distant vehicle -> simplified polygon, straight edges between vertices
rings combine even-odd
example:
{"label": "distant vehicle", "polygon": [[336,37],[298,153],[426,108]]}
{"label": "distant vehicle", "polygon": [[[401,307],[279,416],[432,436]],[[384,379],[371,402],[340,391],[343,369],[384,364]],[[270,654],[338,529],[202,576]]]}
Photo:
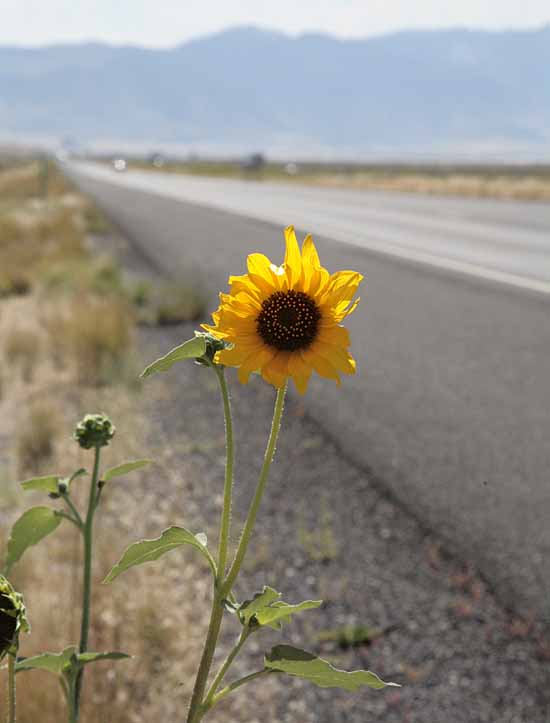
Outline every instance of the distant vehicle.
{"label": "distant vehicle", "polygon": [[252,171],[257,172],[262,170],[266,164],[266,160],[265,156],[261,153],[253,153],[246,158],[242,161],[241,166],[245,171]]}
{"label": "distant vehicle", "polygon": [[288,175],[295,176],[298,172],[298,165],[294,162],[289,162],[285,164],[284,169],[287,174]]}
{"label": "distant vehicle", "polygon": [[126,170],[127,166],[126,160],[119,158],[116,159],[114,159],[112,163],[114,170],[118,172],[122,172]]}
{"label": "distant vehicle", "polygon": [[70,156],[68,152],[64,149],[58,149],[55,154],[55,157],[58,163],[65,163],[69,160]]}
{"label": "distant vehicle", "polygon": [[149,158],[149,162],[156,168],[163,168],[166,162],[165,157],[160,153],[153,153]]}

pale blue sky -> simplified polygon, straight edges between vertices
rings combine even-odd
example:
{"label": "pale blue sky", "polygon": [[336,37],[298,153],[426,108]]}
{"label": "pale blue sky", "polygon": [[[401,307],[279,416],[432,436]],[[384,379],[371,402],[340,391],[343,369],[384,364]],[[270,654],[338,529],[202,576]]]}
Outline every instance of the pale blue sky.
{"label": "pale blue sky", "polygon": [[282,30],[293,34],[310,31],[318,31],[343,36],[369,36],[403,29],[460,26],[495,29],[532,27],[550,23],[550,0],[420,0],[124,0],[0,0],[0,44],[39,45],[57,42],[71,42],[94,39],[115,43],[129,43],[157,47],[172,46],[195,36],[207,34],[236,25],[250,24]]}

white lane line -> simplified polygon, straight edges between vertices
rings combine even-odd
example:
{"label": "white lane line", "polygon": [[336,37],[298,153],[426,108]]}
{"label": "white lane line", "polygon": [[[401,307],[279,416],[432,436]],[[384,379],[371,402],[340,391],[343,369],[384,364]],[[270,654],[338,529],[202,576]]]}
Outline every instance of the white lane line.
{"label": "white lane line", "polygon": [[[316,213],[312,213],[305,221],[298,198],[293,220],[296,226],[330,238],[391,256],[488,280],[510,285],[550,296],[550,282],[496,269],[457,259],[440,256],[418,248],[413,248],[370,235],[359,234],[339,223],[333,225],[326,216],[322,223],[315,223]],[[287,222],[281,219],[281,211],[275,211],[267,202],[251,207],[242,202],[242,194],[232,201],[229,194],[219,194],[213,199],[207,183],[199,183],[204,179],[193,179],[186,189],[183,178],[155,176],[155,184],[151,183],[152,178],[148,172],[128,172],[124,174],[116,174],[109,169],[96,164],[79,163],[70,165],[77,172],[121,187],[131,187],[157,195],[185,200],[278,224]],[[427,224],[437,229],[446,227],[440,222],[427,219]],[[478,234],[483,230],[483,224],[464,222],[468,226],[472,226]],[[411,214],[397,212],[397,216],[410,218],[416,224],[422,223]],[[493,230],[504,231],[500,227],[487,226],[486,230]],[[379,212],[379,217],[385,217],[385,212]],[[392,213],[386,218],[390,224]],[[542,235],[532,231],[528,235]],[[284,213],[287,219],[288,210],[288,206]],[[189,185],[194,189],[189,194]]]}

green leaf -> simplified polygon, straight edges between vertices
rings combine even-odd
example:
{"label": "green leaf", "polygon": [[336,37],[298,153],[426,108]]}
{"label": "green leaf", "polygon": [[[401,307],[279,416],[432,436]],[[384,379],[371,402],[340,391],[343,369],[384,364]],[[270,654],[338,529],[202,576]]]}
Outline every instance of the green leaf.
{"label": "green leaf", "polygon": [[58,489],[58,481],[61,477],[54,475],[37,477],[26,480],[20,483],[22,487],[25,491],[38,490],[50,493],[57,493]]}
{"label": "green leaf", "polygon": [[124,653],[114,651],[116,652],[104,652],[100,653],[90,652],[82,653],[77,655],[77,661],[82,665],[103,660],[114,660],[129,659],[132,657]]}
{"label": "green leaf", "polygon": [[327,661],[303,650],[285,645],[280,645],[274,647],[265,657],[265,667],[271,670],[282,672],[307,680],[320,687],[327,688],[333,687],[340,688],[350,691],[356,691],[364,686],[375,689],[380,689],[388,686],[401,687],[397,684],[384,682],[375,674],[369,671],[361,670],[348,672],[337,669]]}
{"label": "green leaf", "polygon": [[76,652],[77,648],[74,646],[69,646],[60,653],[56,654],[52,653],[46,653],[32,657],[26,658],[17,662],[15,668],[17,673],[29,670],[38,669],[45,670],[60,675],[71,667],[72,661],[76,662],[77,657]]}
{"label": "green leaf", "polygon": [[132,567],[156,560],[167,552],[183,545],[191,545],[200,551],[208,561],[214,575],[216,575],[216,567],[213,559],[208,550],[202,543],[198,536],[181,527],[172,526],[163,531],[160,537],[150,540],[143,540],[133,544],[126,550],[119,561],[112,569],[103,582],[106,584],[111,582],[122,573]]}
{"label": "green leaf", "polygon": [[256,614],[256,619],[260,626],[268,625],[276,629],[281,629],[283,623],[289,623],[292,615],[306,610],[319,608],[322,604],[322,600],[313,601],[309,600],[294,605],[281,601],[276,601],[271,605],[260,610]]}
{"label": "green leaf", "polygon": [[14,524],[8,542],[6,568],[8,572],[28,548],[36,544],[56,529],[62,521],[62,517],[56,514],[55,510],[48,507],[39,506],[28,509]]}
{"label": "green leaf", "polygon": [[59,491],[59,483],[61,482],[65,483],[68,490],[73,480],[80,476],[87,474],[87,472],[84,468],[80,468],[69,477],[63,477],[56,475],[52,475],[32,478],[21,482],[22,488],[26,491],[31,491],[38,490],[52,494],[57,494]]}
{"label": "green leaf", "polygon": [[322,631],[317,635],[317,639],[322,642],[333,642],[344,649],[370,643],[385,634],[391,632],[394,626],[389,626],[383,629],[370,627],[362,624],[348,625],[332,629]]}
{"label": "green leaf", "polygon": [[256,593],[252,600],[247,600],[240,605],[238,612],[241,623],[245,626],[252,623],[261,626],[267,625],[276,629],[281,629],[283,623],[290,622],[291,615],[305,610],[317,608],[321,606],[323,601],[307,601],[294,605],[285,602],[280,600],[281,594],[276,591],[272,588],[265,586],[261,593]]}
{"label": "green leaf", "polygon": [[167,372],[176,362],[188,359],[193,359],[202,357],[206,351],[206,341],[204,337],[200,336],[187,341],[171,350],[168,354],[158,359],[147,367],[141,374],[142,379],[148,377],[158,372]]}
{"label": "green leaf", "polygon": [[270,587],[264,586],[261,592],[255,594],[251,600],[244,601],[239,608],[239,617],[244,626],[248,625],[257,612],[280,598],[281,594]]}
{"label": "green leaf", "polygon": [[115,660],[128,659],[132,656],[119,652],[101,652],[103,653],[89,652],[78,654],[76,646],[69,646],[60,653],[45,653],[37,656],[26,658],[16,663],[16,672],[20,672],[37,669],[45,670],[60,675],[70,670],[73,665],[77,666],[81,666],[98,661],[105,660]]}
{"label": "green leaf", "polygon": [[67,482],[68,486],[78,477],[89,474],[85,468],[79,468],[81,469],[76,470],[70,477],[65,480]]}
{"label": "green leaf", "polygon": [[101,479],[106,482],[117,476],[121,476],[133,471],[141,468],[153,462],[151,459],[142,459],[120,464],[105,471]]}

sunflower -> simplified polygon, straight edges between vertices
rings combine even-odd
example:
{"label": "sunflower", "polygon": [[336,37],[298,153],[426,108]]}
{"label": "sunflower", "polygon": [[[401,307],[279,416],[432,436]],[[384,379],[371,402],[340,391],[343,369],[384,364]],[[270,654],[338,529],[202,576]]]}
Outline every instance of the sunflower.
{"label": "sunflower", "polygon": [[260,372],[265,381],[280,389],[292,377],[300,394],[305,393],[312,371],[339,384],[341,374],[355,374],[356,363],[348,351],[350,344],[349,332],[339,323],[354,311],[359,301],[353,298],[363,277],[355,271],[340,271],[331,275],[321,265],[311,235],[306,236],[300,251],[293,226],[285,228],[286,252],[283,266],[276,266],[263,254],[255,253],[248,256],[247,262],[248,274],[229,277],[230,294],[220,293],[220,306],[212,315],[214,325],[203,325],[204,329],[228,343],[228,347],[217,353],[216,363],[238,368],[239,381],[247,383],[251,372]]}

